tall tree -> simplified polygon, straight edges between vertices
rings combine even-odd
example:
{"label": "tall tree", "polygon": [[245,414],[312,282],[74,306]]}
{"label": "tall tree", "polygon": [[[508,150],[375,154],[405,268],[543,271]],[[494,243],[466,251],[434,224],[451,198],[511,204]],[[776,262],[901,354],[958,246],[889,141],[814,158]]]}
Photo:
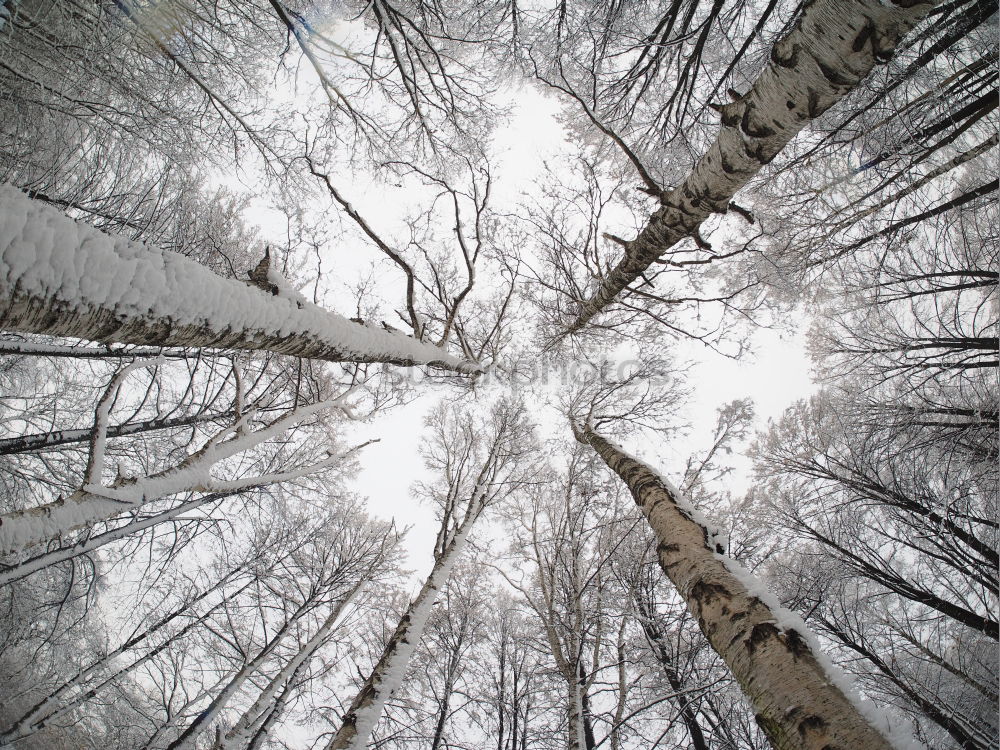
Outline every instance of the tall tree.
{"label": "tall tree", "polygon": [[[353,322],[303,300],[273,268],[262,265],[263,283],[267,291],[217,276],[196,262],[166,251],[156,251],[75,223],[53,208],[32,200],[7,186],[0,191],[0,258],[0,297],[5,303],[0,326],[9,330],[84,338],[95,341],[162,346],[200,346],[269,351],[331,361],[357,361],[434,365],[460,372],[477,373],[481,367],[450,355],[434,346],[388,330],[375,329]],[[118,269],[112,278],[99,269]]]}
{"label": "tall tree", "polygon": [[485,509],[518,490],[530,474],[530,428],[526,425],[522,406],[512,402],[499,402],[486,417],[474,421],[467,412],[442,408],[430,417],[432,437],[425,455],[429,466],[438,476],[435,482],[419,489],[436,507],[439,525],[434,547],[432,567],[420,590],[408,606],[374,666],[346,711],[342,725],[326,746],[331,750],[346,748],[360,749],[365,746],[380,717],[387,700],[399,689],[411,657],[421,638],[432,608],[465,546],[473,527]]}

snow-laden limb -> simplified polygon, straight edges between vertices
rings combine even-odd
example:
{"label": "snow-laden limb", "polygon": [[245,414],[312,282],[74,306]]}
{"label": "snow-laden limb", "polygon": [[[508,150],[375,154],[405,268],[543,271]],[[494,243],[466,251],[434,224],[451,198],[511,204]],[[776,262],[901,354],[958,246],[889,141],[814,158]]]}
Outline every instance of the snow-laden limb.
{"label": "snow-laden limb", "polygon": [[441,348],[397,332],[361,325],[306,301],[283,294],[271,294],[239,281],[223,278],[189,258],[105,233],[65,216],[58,209],[32,199],[12,186],[0,186],[0,330],[74,337],[97,342],[157,346],[259,350],[330,361],[382,362],[406,366],[425,365],[474,375],[482,371],[480,365],[448,354]]}
{"label": "snow-laden limb", "polygon": [[682,596],[706,637],[728,666],[755,710],[756,719],[776,749],[785,750],[810,750],[823,747],[912,750],[920,747],[905,728],[891,724],[888,713],[861,699],[849,678],[822,653],[819,642],[799,616],[784,608],[764,584],[724,552],[714,530],[673,485],[650,467],[595,432],[590,425],[573,426],[578,441],[591,446],[627,486],[657,539],[657,561]]}
{"label": "snow-laden limb", "polygon": [[0,571],[0,587],[24,578],[49,566],[87,554],[109,544],[139,533],[144,530],[196,510],[210,503],[218,501],[236,493],[230,492],[205,495],[184,502],[160,513],[142,517],[113,529],[97,535],[89,536],[70,546],[48,549]]}
{"label": "snow-laden limb", "polygon": [[170,468],[141,478],[115,482],[110,486],[100,484],[98,476],[69,496],[44,505],[0,515],[0,556],[19,553],[43,543],[57,539],[60,535],[112,519],[154,500],[185,492],[231,492],[289,481],[320,471],[342,460],[344,454],[332,453],[321,461],[284,472],[224,481],[212,477],[212,468],[220,462],[279,436],[295,424],[321,411],[339,406],[342,400],[338,398],[301,407],[252,432],[240,433],[243,420],[217,434],[202,448]]}
{"label": "snow-laden limb", "polygon": [[420,641],[438,594],[447,582],[453,567],[460,555],[475,522],[481,514],[483,507],[482,489],[478,487],[462,522],[441,554],[437,555],[431,572],[417,595],[408,607],[383,651],[382,655],[353,701],[344,718],[343,724],[328,744],[326,750],[365,750],[371,734],[380,718],[386,703],[400,687],[410,660]]}
{"label": "snow-laden limb", "polygon": [[664,191],[660,198],[661,206],[634,240],[625,242],[625,252],[620,262],[603,277],[591,298],[581,301],[577,316],[566,328],[570,333],[580,330],[675,245],[685,238],[697,236],[698,226],[714,212],[726,212],[731,198],[783,149],[801,129],[847,95],[867,76],[877,63],[888,61],[901,39],[929,13],[935,5],[928,0],[814,0],[806,4],[801,17],[790,32],[773,45],[770,60],[749,91],[733,102],[720,106],[721,127],[715,142],[676,189]]}

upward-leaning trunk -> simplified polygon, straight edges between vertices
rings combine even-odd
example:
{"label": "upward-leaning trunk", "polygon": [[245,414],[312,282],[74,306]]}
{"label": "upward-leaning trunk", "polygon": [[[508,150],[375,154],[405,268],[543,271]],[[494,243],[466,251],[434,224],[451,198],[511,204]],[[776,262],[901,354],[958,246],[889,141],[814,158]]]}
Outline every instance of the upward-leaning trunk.
{"label": "upward-leaning trunk", "polygon": [[627,243],[624,257],[602,280],[592,298],[582,301],[576,318],[568,325],[568,332],[578,331],[677,243],[696,234],[701,223],[713,212],[725,212],[733,195],[772,160],[805,125],[839,101],[867,76],[876,63],[888,60],[901,38],[933,9],[933,2],[908,0],[812,0],[793,29],[773,46],[769,64],[760,74],[750,90],[737,101],[721,106],[721,128],[716,140],[678,188],[664,192],[661,205],[635,240]]}
{"label": "upward-leaning trunk", "polygon": [[296,609],[274,633],[270,639],[257,654],[240,668],[214,698],[206,709],[196,716],[182,733],[168,746],[166,750],[191,750],[197,747],[198,738],[218,717],[232,699],[249,679],[257,672],[278,646],[285,635],[314,605],[308,601],[300,605]]}
{"label": "upward-leaning trunk", "polygon": [[729,667],[754,708],[756,720],[777,750],[891,750],[891,744],[872,726],[832,680],[808,642],[810,636],[788,625],[791,613],[766,604],[749,587],[748,574],[723,554],[706,525],[697,522],[681,497],[650,467],[634,459],[589,428],[575,429],[577,440],[593,447],[609,467],[625,482],[656,536],[658,563],[674,584],[709,641]]}
{"label": "upward-leaning trunk", "polygon": [[429,575],[415,599],[410,604],[385,647],[381,656],[352,702],[340,728],[327,745],[326,750],[364,750],[387,701],[399,688],[409,661],[419,642],[436,598],[448,579],[452,568],[464,547],[467,537],[482,508],[470,510],[449,544],[436,559]]}
{"label": "upward-leaning trunk", "polygon": [[343,612],[357,593],[367,581],[361,580],[355,584],[347,594],[335,604],[326,618],[313,636],[308,639],[270,680],[254,702],[216,745],[216,750],[234,750],[247,747],[259,729],[266,723],[279,698],[325,642],[333,631]]}
{"label": "upward-leaning trunk", "polygon": [[74,221],[53,207],[32,199],[11,186],[0,186],[0,330],[74,337],[98,342],[156,346],[258,350],[329,361],[382,362],[400,365],[427,365],[463,373],[480,373],[480,365],[451,356],[438,347],[398,333],[359,324],[317,306],[279,294],[273,295],[240,281],[223,278],[193,260],[169,251],[157,250]]}

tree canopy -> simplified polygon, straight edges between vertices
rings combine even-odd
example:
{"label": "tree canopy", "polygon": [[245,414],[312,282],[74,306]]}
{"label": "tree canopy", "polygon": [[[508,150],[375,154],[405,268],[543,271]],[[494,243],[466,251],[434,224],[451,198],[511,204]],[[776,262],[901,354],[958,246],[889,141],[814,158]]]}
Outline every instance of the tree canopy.
{"label": "tree canopy", "polygon": [[[1000,347],[996,5],[986,0],[657,0],[518,3],[514,0],[0,0],[0,747],[225,750],[322,748],[673,749],[997,748]],[[784,412],[761,414],[745,373],[771,331],[800,342],[814,381],[802,400],[790,391],[791,361],[768,364]]]}

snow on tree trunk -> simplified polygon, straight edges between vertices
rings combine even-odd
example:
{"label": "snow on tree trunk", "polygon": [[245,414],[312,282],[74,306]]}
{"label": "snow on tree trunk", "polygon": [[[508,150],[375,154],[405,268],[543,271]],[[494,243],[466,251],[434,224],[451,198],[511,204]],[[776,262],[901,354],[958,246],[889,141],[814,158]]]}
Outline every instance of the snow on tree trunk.
{"label": "snow on tree trunk", "polygon": [[[206,492],[231,492],[293,480],[322,469],[342,459],[343,455],[332,453],[315,464],[285,472],[228,481],[217,480],[210,476],[214,465],[279,435],[296,423],[337,403],[332,400],[301,407],[253,433],[241,434],[219,443],[214,440],[175,466],[137,480],[118,481],[111,486],[102,485],[99,473],[88,468],[88,482],[78,491],[49,503],[31,508],[0,515],[0,556],[12,555],[53,540],[64,534],[105,521],[135,510],[152,501],[187,491]],[[103,437],[96,429],[91,461],[100,453]],[[240,433],[239,425],[229,429]],[[224,438],[228,431],[224,431],[217,438]]]}
{"label": "snow on tree trunk", "polygon": [[475,511],[470,510],[444,552],[437,557],[430,573],[420,591],[405,612],[383,651],[382,655],[353,701],[344,718],[343,724],[327,746],[327,750],[365,750],[368,740],[382,713],[385,704],[400,687],[412,655],[419,643],[437,596],[449,577],[452,568],[460,555],[473,525],[482,510],[481,506]]}
{"label": "snow on tree trunk", "polygon": [[192,750],[197,747],[198,738],[218,717],[232,699],[255,673],[259,670],[265,661],[275,650],[285,635],[312,606],[312,602],[306,602],[298,607],[274,634],[257,655],[238,670],[222,690],[214,698],[207,709],[200,713],[182,733],[179,737],[168,746],[166,750]]}
{"label": "snow on tree trunk", "polygon": [[92,552],[101,547],[138,533],[155,525],[166,522],[208,504],[236,494],[235,492],[206,495],[187,501],[165,511],[151,516],[143,517],[97,535],[90,535],[70,546],[48,549],[20,562],[14,563],[0,572],[0,587],[21,579],[52,565]]}
{"label": "snow on tree trunk", "polygon": [[582,692],[583,688],[577,680],[570,680],[568,687],[568,740],[567,744],[568,750],[588,750],[588,744],[586,740],[583,700]]}
{"label": "snow on tree trunk", "polygon": [[695,235],[701,223],[713,212],[726,212],[730,199],[806,125],[844,97],[880,62],[888,61],[900,40],[934,7],[932,2],[911,0],[816,0],[808,4],[796,26],[771,49],[770,63],[743,97],[721,107],[722,124],[718,137],[680,186],[661,195],[661,206],[635,240],[627,243],[624,257],[602,280],[592,298],[582,301],[577,316],[567,327],[570,332],[578,331],[678,242]]}
{"label": "snow on tree trunk", "polygon": [[273,677],[252,705],[233,726],[218,745],[218,750],[233,750],[246,747],[251,741],[255,733],[267,719],[273,706],[281,693],[303,666],[323,644],[333,630],[344,610],[357,593],[367,581],[363,580],[353,587],[334,607],[317,631]]}
{"label": "snow on tree trunk", "polygon": [[[87,667],[82,669],[34,706],[0,734],[0,747],[4,748],[32,735],[43,729],[53,721],[84,704],[126,673],[134,673],[143,664],[153,660],[156,656],[206,619],[211,613],[253,585],[254,581],[249,581],[227,595],[201,615],[192,612],[195,605],[223,587],[244,569],[241,565],[226,575],[210,588],[187,601],[179,608],[161,618],[144,631],[134,636]],[[181,616],[191,616],[187,623],[137,660],[121,666],[116,666],[119,659]],[[91,679],[110,667],[110,674],[96,684],[73,694],[74,688],[83,688]]]}
{"label": "snow on tree trunk", "polygon": [[31,199],[11,186],[0,186],[0,330],[74,337],[103,343],[255,350],[330,361],[382,362],[400,365],[427,365],[463,373],[480,373],[480,365],[452,356],[434,345],[401,334],[358,324],[317,306],[282,295],[273,295],[240,281],[223,278],[189,258],[108,234],[69,218],[53,207]]}
{"label": "snow on tree trunk", "polygon": [[757,721],[777,750],[880,750],[894,747],[868,720],[886,720],[850,698],[851,687],[844,675],[825,659],[802,620],[779,605],[776,599],[747,571],[726,555],[713,530],[679,492],[647,465],[630,456],[588,427],[574,430],[578,440],[593,447],[609,467],[625,482],[657,539],[657,555],[660,565],[685,601],[714,650],[724,659],[754,708]]}

